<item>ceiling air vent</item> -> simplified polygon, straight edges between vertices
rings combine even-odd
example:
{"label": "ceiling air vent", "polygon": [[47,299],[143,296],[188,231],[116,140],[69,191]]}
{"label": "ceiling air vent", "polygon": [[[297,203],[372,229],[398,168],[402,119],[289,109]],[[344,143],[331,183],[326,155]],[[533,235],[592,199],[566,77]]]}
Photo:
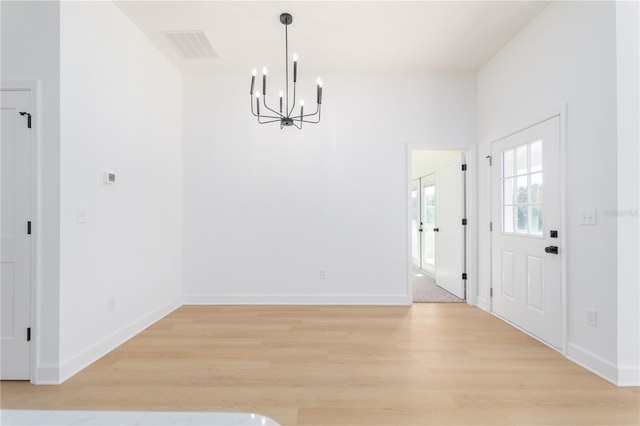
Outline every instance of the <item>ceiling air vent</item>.
{"label": "ceiling air vent", "polygon": [[176,49],[183,57],[188,59],[201,58],[219,58],[219,55],[214,48],[204,31],[163,31],[162,33],[165,37]]}

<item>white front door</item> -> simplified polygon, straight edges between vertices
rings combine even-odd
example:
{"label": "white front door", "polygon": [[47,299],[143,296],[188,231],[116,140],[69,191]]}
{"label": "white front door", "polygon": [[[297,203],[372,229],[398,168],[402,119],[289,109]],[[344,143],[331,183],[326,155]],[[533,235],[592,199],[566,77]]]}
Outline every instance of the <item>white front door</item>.
{"label": "white front door", "polygon": [[1,280],[0,303],[1,307],[0,342],[0,364],[1,380],[13,379],[20,380],[30,379],[31,352],[28,337],[30,324],[31,286],[31,217],[31,176],[32,136],[28,124],[31,111],[31,92],[1,90],[0,94],[1,162],[1,271]]}
{"label": "white front door", "polygon": [[465,299],[465,281],[461,278],[464,270],[463,255],[464,228],[462,224],[463,214],[463,199],[464,195],[463,178],[461,167],[462,160],[452,163],[438,170],[436,178],[436,225],[435,229],[436,265],[436,284],[461,299]]}
{"label": "white front door", "polygon": [[492,308],[493,312],[556,348],[562,348],[562,320],[561,261],[557,251],[562,250],[563,231],[560,227],[560,122],[558,116],[528,128],[492,144],[492,247]]}

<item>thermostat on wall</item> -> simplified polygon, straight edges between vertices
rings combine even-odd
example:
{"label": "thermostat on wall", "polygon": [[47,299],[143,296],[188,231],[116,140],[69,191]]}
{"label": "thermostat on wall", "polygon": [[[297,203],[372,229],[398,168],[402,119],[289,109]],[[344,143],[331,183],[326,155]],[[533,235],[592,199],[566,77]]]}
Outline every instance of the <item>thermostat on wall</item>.
{"label": "thermostat on wall", "polygon": [[116,178],[115,173],[106,171],[103,171],[103,175],[102,182],[106,184],[113,184],[116,182]]}

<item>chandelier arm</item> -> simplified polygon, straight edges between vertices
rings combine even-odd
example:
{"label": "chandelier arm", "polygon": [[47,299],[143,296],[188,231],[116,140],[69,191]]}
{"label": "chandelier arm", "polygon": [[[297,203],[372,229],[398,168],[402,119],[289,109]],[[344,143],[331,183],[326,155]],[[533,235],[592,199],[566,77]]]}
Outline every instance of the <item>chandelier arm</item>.
{"label": "chandelier arm", "polygon": [[263,106],[278,116],[276,117],[273,118],[284,118],[284,116],[280,113],[276,111],[269,107],[266,103],[266,96],[267,95],[263,96]]}
{"label": "chandelier arm", "polygon": [[316,112],[308,114],[300,115],[293,117],[294,119],[298,119],[306,117],[312,117],[318,115],[319,115],[320,109],[320,104],[317,104]]}
{"label": "chandelier arm", "polygon": [[296,82],[294,82],[293,85],[293,104],[287,115],[287,117],[291,117],[291,115],[295,107],[296,103]]}
{"label": "chandelier arm", "polygon": [[254,112],[253,103],[251,100],[251,111],[254,116],[257,117],[259,122],[260,122],[260,118],[266,118],[273,119],[273,121],[277,121],[281,120],[282,117],[278,117],[269,115],[257,114]]}
{"label": "chandelier arm", "polygon": [[252,115],[256,116],[254,117],[259,117],[259,115],[254,112],[253,97],[254,96],[251,96],[250,103],[251,107],[251,111]]}
{"label": "chandelier arm", "polygon": [[[318,116],[317,121],[305,120],[304,119],[301,121],[309,123],[317,124],[320,122],[321,116],[321,111],[320,107],[319,107],[314,114],[307,115],[310,116],[314,116],[317,114]],[[307,116],[306,114],[305,116]]]}
{"label": "chandelier arm", "polygon": [[263,114],[256,116],[259,118],[264,118],[273,119],[277,121],[281,120],[281,117],[279,117],[268,115],[261,115]]}
{"label": "chandelier arm", "polygon": [[268,116],[266,117],[273,118],[272,120],[264,121],[260,121],[260,118],[265,116],[260,116],[258,119],[258,123],[261,124],[267,124],[275,122],[279,122],[281,121],[280,119],[276,117],[272,117]]}

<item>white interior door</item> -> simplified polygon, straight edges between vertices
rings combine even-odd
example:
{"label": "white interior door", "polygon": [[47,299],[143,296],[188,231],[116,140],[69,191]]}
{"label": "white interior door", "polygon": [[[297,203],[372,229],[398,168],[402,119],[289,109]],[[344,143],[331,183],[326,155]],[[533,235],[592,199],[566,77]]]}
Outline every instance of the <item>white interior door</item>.
{"label": "white interior door", "polygon": [[421,238],[422,260],[421,258],[422,269],[433,276],[436,274],[435,243],[435,234],[434,229],[436,225],[436,182],[435,173],[420,178],[421,196],[421,219],[422,227]]}
{"label": "white interior door", "polygon": [[0,94],[1,162],[1,244],[0,255],[1,259],[0,321],[0,365],[1,379],[17,379],[22,380],[30,378],[30,344],[28,340],[28,329],[30,323],[31,277],[31,247],[29,222],[31,211],[31,158],[32,142],[30,130],[27,125],[29,119],[27,115],[19,115],[31,111],[31,91],[11,91],[1,90]]}
{"label": "white interior door", "polygon": [[495,313],[555,347],[560,349],[562,336],[561,315],[562,310],[561,263],[558,251],[563,236],[560,213],[560,160],[559,117],[555,117],[492,144],[492,220],[494,227],[492,234],[492,285],[493,289],[492,308]]}
{"label": "white interior door", "polygon": [[461,167],[462,161],[458,161],[439,169],[436,175],[436,214],[437,222],[435,239],[436,255],[436,284],[460,298],[465,299],[465,282],[462,278],[463,268],[463,249],[464,229],[462,225],[463,211],[463,177]]}
{"label": "white interior door", "polygon": [[421,235],[422,230],[420,206],[420,179],[416,179],[412,181],[411,192],[412,214],[411,222],[412,248],[412,262],[415,267],[421,268]]}

